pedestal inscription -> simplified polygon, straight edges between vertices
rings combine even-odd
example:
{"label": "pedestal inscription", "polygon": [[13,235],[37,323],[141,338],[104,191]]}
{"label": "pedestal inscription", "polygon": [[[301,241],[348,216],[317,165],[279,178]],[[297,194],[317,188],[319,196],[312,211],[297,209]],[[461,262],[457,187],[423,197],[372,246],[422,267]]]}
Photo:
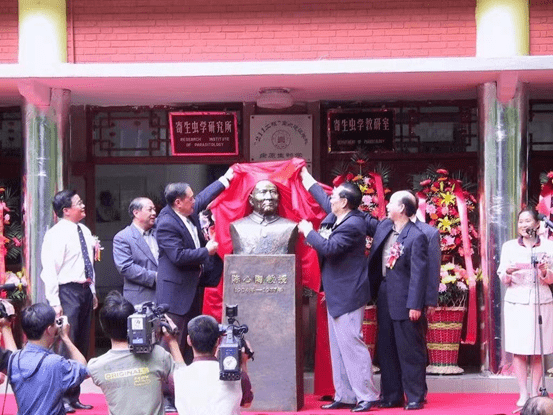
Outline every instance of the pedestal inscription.
{"label": "pedestal inscription", "polygon": [[278,411],[297,411],[303,404],[303,383],[302,362],[300,350],[301,340],[299,307],[301,298],[301,285],[296,281],[295,268],[295,255],[226,255],[224,267],[224,304],[238,304],[238,322],[248,325],[249,331],[246,336],[255,352],[255,360],[248,363],[248,370],[254,393],[254,399],[251,410]]}

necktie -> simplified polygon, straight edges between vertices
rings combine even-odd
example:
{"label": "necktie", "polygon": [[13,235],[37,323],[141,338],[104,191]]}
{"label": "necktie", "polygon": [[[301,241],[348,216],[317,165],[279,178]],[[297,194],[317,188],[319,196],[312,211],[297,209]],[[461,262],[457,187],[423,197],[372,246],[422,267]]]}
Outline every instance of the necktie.
{"label": "necktie", "polygon": [[198,235],[198,232],[196,227],[193,223],[189,218],[187,218],[188,224],[188,228],[194,241],[196,249],[200,247],[200,243]]}
{"label": "necktie", "polygon": [[151,252],[155,259],[157,264],[159,255],[158,246],[153,234],[153,228],[150,229],[144,232],[143,236],[144,236],[145,241],[149,247]]}
{"label": "necktie", "polygon": [[83,258],[84,262],[85,276],[88,282],[93,282],[94,278],[94,273],[92,264],[90,260],[85,239],[81,227],[77,225],[80,244]]}

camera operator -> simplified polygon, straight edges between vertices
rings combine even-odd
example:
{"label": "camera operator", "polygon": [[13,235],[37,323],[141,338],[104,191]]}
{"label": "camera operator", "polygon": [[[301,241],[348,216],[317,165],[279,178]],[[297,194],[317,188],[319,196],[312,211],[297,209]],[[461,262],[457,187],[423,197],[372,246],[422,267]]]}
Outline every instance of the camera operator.
{"label": "camera operator", "polygon": [[220,370],[216,352],[220,337],[219,326],[213,316],[201,315],[191,320],[188,324],[188,333],[187,342],[193,348],[194,360],[190,366],[178,365],[175,371],[174,379],[175,385],[175,401],[178,412],[182,415],[240,415],[240,406],[249,407],[253,399],[250,380],[247,374],[247,354],[243,352],[241,365],[242,381],[224,381],[219,379]]}
{"label": "camera operator", "polygon": [[[19,415],[42,415],[47,414],[62,415],[66,413],[62,397],[67,390],[80,384],[88,375],[85,358],[72,342],[69,336],[70,326],[62,316],[61,321],[56,321],[56,312],[52,307],[44,303],[36,303],[23,310],[21,317],[21,326],[29,341],[22,350],[12,353],[9,359],[7,374],[16,398]],[[68,351],[69,360],[49,350],[55,342],[58,335]],[[6,340],[11,337],[11,331],[7,332],[3,326],[3,334]],[[6,346],[15,348],[15,342],[10,346]]]}
{"label": "camera operator", "polygon": [[[5,372],[8,366],[9,358],[13,352],[17,350],[17,347],[14,340],[11,328],[11,317],[15,315],[13,307],[10,303],[4,300],[0,300],[1,303],[0,308],[4,305],[4,310],[8,310],[0,319],[0,334],[4,344],[4,348],[0,348],[0,371]],[[0,384],[4,383],[6,377],[4,373],[0,373]]]}
{"label": "camera operator", "polygon": [[111,349],[102,356],[90,360],[88,367],[94,383],[102,389],[109,407],[109,414],[114,415],[165,415],[162,391],[162,381],[166,381],[173,373],[175,362],[184,363],[176,338],[165,330],[163,335],[169,347],[170,353],[157,344],[153,347],[152,352],[147,354],[135,354],[129,348],[127,337],[127,318],[135,312],[135,307],[117,291],[111,291],[107,296],[99,315],[102,329],[111,341]]}

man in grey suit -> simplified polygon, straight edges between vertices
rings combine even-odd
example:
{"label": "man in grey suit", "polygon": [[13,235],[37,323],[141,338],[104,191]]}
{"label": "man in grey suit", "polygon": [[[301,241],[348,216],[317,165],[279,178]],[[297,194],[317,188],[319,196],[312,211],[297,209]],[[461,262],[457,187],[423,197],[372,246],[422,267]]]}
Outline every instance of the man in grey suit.
{"label": "man in grey suit", "polygon": [[123,296],[134,305],[149,301],[155,301],[155,291],[158,263],[158,247],[155,236],[155,227],[156,211],[153,203],[149,198],[139,197],[131,201],[129,208],[129,214],[133,222],[114,236],[113,244],[113,257],[117,269],[124,279]]}
{"label": "man in grey suit", "polygon": [[326,298],[328,313],[329,339],[331,353],[332,373],[335,392],[333,402],[323,405],[322,409],[335,410],[350,407],[352,412],[366,412],[378,404],[378,393],[373,381],[371,356],[362,338],[362,326],[365,307],[371,297],[368,275],[368,262],[364,252],[366,239],[364,215],[357,209],[361,201],[362,196],[358,187],[351,183],[344,183],[333,189],[332,196],[328,196],[304,167],[301,174],[303,185],[328,214],[321,224],[320,232],[314,232],[312,223],[302,220],[297,227],[306,238],[306,242],[317,251],[321,260],[321,273],[322,283]]}

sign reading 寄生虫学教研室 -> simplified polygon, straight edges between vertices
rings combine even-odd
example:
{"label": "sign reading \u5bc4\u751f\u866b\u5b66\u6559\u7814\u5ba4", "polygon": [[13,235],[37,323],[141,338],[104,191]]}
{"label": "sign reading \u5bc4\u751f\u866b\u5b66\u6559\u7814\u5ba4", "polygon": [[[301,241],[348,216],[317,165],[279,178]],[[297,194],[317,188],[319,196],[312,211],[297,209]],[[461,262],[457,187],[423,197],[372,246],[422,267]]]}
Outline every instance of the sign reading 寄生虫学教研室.
{"label": "sign reading \u5bc4\u751f\u866b\u5b66\u6559\u7814\u5ba4", "polygon": [[172,155],[181,156],[206,156],[214,154],[224,156],[238,155],[238,142],[237,119],[235,112],[170,112],[169,116],[170,134]]}

